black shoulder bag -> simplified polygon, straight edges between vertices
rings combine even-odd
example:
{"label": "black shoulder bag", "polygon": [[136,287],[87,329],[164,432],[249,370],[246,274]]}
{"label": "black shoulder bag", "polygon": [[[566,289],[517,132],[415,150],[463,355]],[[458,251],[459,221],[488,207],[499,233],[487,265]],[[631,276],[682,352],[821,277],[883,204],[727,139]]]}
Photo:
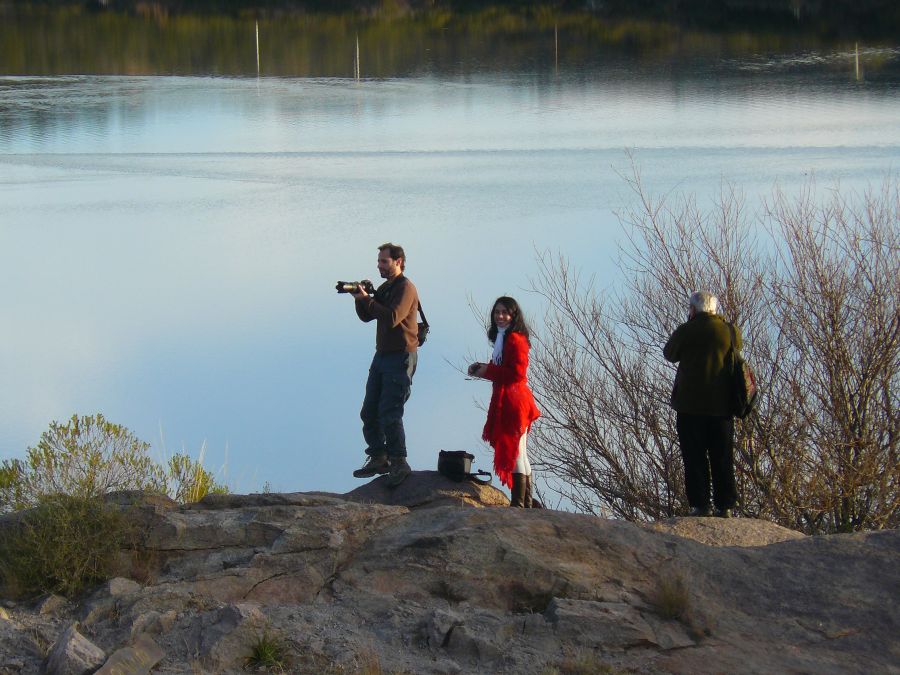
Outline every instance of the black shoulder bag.
{"label": "black shoulder bag", "polygon": [[[462,482],[467,479],[478,484],[485,485],[491,484],[492,476],[490,472],[480,470],[476,472],[471,472],[471,465],[475,455],[463,451],[451,451],[439,450],[438,473],[456,482]],[[485,476],[488,478],[479,478]]]}
{"label": "black shoulder bag", "polygon": [[423,321],[417,323],[417,329],[418,345],[422,346],[426,340],[430,330],[430,326],[426,318],[420,302],[418,304],[418,311]]}

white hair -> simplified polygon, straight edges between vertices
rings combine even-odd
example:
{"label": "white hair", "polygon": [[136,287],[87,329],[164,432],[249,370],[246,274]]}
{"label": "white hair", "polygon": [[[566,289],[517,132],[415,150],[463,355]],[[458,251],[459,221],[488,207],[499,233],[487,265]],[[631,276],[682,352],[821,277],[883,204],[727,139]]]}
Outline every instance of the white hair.
{"label": "white hair", "polygon": [[696,291],[690,295],[689,302],[690,306],[694,308],[697,312],[701,312],[715,314],[718,307],[718,300],[716,296],[706,291]]}

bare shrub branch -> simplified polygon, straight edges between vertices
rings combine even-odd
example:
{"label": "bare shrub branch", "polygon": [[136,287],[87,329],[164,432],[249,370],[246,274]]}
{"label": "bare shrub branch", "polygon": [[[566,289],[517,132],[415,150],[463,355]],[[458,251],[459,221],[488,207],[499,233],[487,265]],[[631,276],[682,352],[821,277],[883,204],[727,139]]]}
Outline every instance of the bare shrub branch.
{"label": "bare shrub branch", "polygon": [[674,371],[661,357],[661,346],[684,317],[687,296],[696,289],[709,290],[719,296],[722,313],[742,329],[745,355],[758,372],[761,396],[757,413],[736,426],[736,474],[744,515],[766,518],[809,533],[897,527],[900,413],[900,185],[886,181],[883,189],[853,202],[837,193],[818,206],[812,184],[793,201],[777,191],[761,216],[764,228],[747,211],[742,193],[731,185],[723,185],[711,209],[702,210],[691,195],[654,199],[645,189],[634,165],[629,182],[638,204],[620,215],[624,236],[619,248],[619,281],[603,292],[561,258],[540,254],[532,289],[545,299],[548,309],[533,357],[531,379],[544,414],[532,436],[538,462],[556,478],[557,491],[581,511],[638,520],[671,517],[686,508],[680,455],[669,398]]}

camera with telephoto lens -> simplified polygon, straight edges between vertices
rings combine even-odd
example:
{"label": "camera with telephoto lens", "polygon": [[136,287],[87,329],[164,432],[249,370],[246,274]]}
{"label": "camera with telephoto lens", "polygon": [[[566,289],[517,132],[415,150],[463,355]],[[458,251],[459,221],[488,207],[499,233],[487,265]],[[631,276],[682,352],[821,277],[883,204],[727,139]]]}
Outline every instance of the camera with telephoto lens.
{"label": "camera with telephoto lens", "polygon": [[352,282],[342,281],[338,281],[336,285],[336,289],[338,293],[355,293],[360,288],[364,289],[369,296],[374,295],[375,291],[374,286],[370,280],[361,280]]}

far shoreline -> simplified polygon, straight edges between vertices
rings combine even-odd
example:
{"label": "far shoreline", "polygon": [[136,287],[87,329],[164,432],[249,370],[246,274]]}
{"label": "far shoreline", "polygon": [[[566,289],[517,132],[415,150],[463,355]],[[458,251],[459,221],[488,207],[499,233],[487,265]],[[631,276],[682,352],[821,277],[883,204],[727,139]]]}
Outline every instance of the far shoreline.
{"label": "far shoreline", "polygon": [[697,30],[743,30],[753,32],[783,31],[809,33],[838,37],[852,34],[862,38],[890,38],[900,31],[900,5],[892,0],[681,0],[677,4],[660,0],[549,0],[541,2],[524,2],[518,0],[31,0],[24,2],[0,0],[0,14],[14,12],[18,9],[80,7],[95,11],[142,14],[152,16],[190,14],[258,16],[306,14],[341,14],[354,13],[371,18],[376,16],[397,18],[413,14],[439,13],[468,14],[490,11],[515,15],[571,15],[584,14],[613,21],[621,20],[659,21]]}

